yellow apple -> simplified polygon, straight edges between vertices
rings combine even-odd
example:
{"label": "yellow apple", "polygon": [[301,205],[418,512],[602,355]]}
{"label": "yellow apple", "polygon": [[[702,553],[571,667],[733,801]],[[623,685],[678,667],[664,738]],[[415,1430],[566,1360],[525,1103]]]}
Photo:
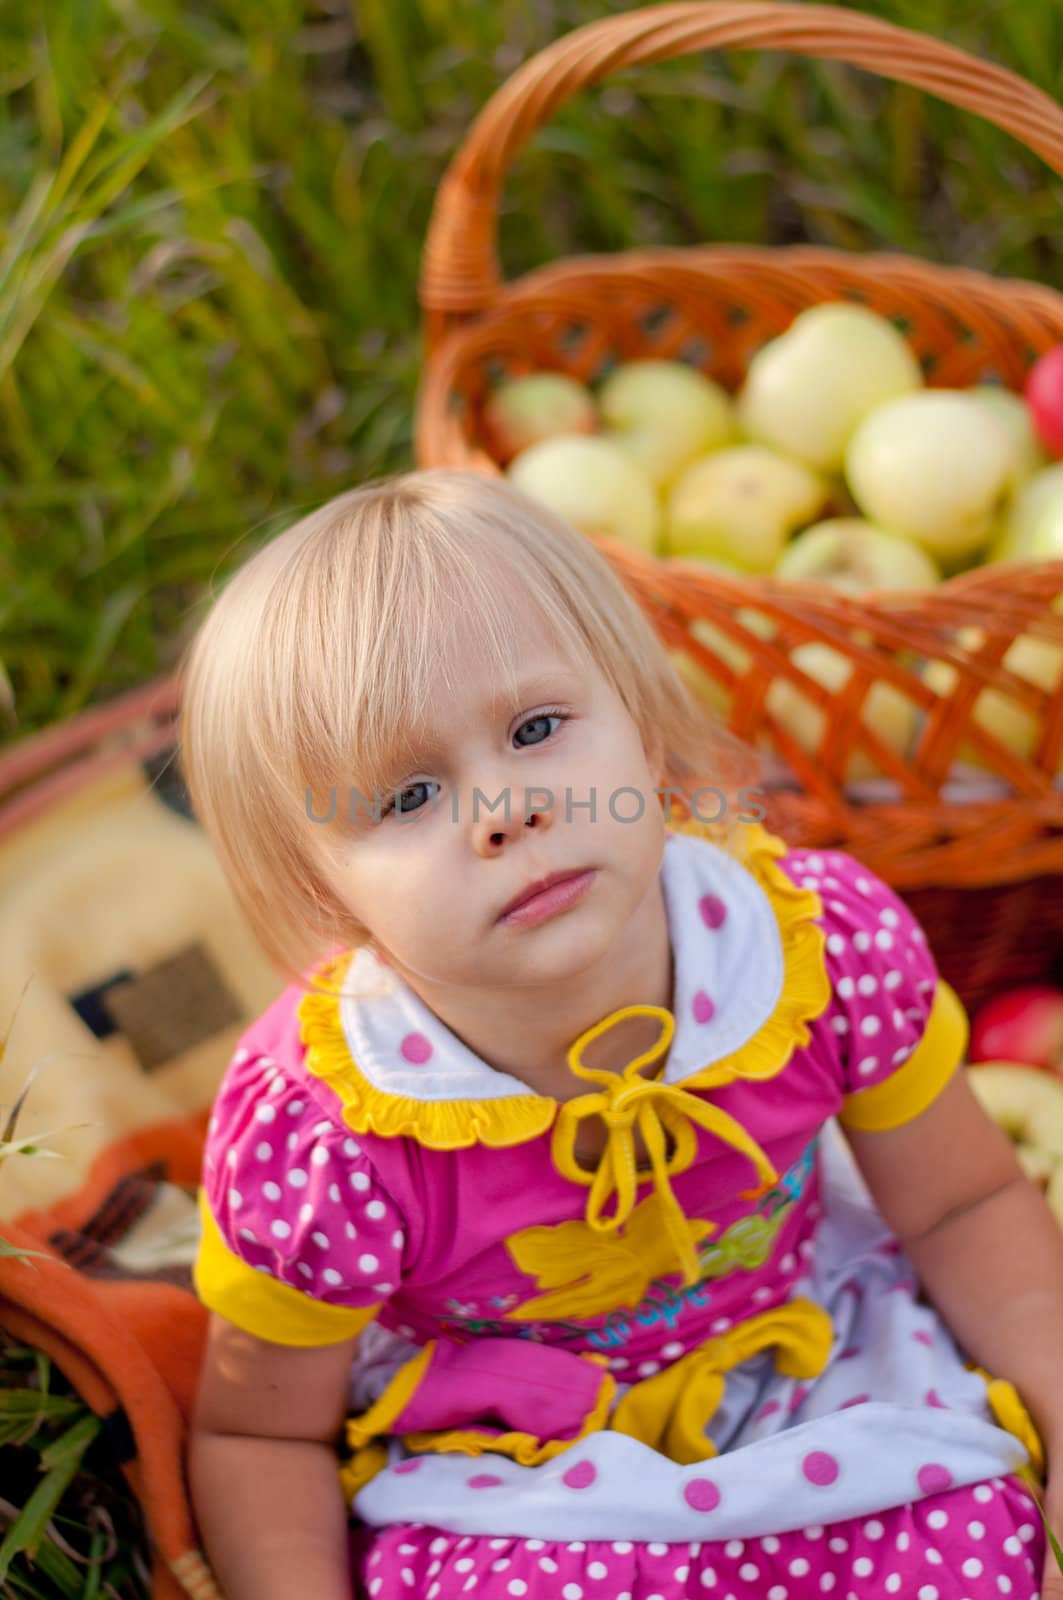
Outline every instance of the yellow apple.
{"label": "yellow apple", "polygon": [[524,450],[510,463],[506,474],[517,488],[544,504],[584,533],[601,533],[648,553],[656,553],[659,535],[660,511],[656,492],[647,475],[616,446],[598,435],[586,437],[571,435],[543,439]]}
{"label": "yellow apple", "polygon": [[[867,691],[861,709],[861,721],[897,754],[904,756],[911,747],[917,724],[917,709],[913,702],[890,684],[877,682]],[[766,707],[807,753],[813,754],[820,748],[830,711],[815,704],[799,686],[779,676],[773,680],[766,696]],[[840,692],[855,669],[850,659],[827,644],[811,641],[792,649],[791,661],[811,678],[834,692]],[[880,769],[863,748],[854,746],[843,775],[846,783],[880,775]]]}
{"label": "yellow apple", "polygon": [[885,401],[921,388],[924,382],[921,366],[901,333],[885,318],[859,305],[831,302],[802,311],[787,331],[761,348],[752,358],[737,403],[744,435],[825,472],[841,468],[849,439],[863,418]]}
{"label": "yellow apple", "polygon": [[980,403],[987,406],[1006,428],[1012,445],[1013,460],[1010,484],[1013,492],[1032,475],[1049,464],[1050,457],[1037,437],[1028,405],[1022,395],[996,384],[986,384],[973,386],[967,392]]}
{"label": "yellow apple", "polygon": [[556,435],[594,433],[598,423],[595,399],[588,388],[565,374],[543,371],[507,380],[494,389],[485,403],[483,415],[484,442],[497,460],[505,464],[521,451],[539,440]]}
{"label": "yellow apple", "polygon": [[[972,714],[976,723],[1014,754],[1025,760],[1032,758],[1039,736],[1042,719],[1003,690],[987,687],[977,697]],[[1063,672],[1063,646],[1031,635],[1019,635],[1009,646],[1002,659],[1002,665],[1016,676],[1048,692],[1056,691]],[[955,688],[959,670],[947,661],[929,661],[923,671],[923,678],[938,695],[947,695]],[[957,750],[958,759],[979,767],[991,769],[991,763],[968,742]],[[975,650],[985,636],[975,625],[959,629],[957,640],[966,649]]]}
{"label": "yellow apple", "polygon": [[1030,557],[1035,560],[1046,560],[1059,559],[1063,554],[1063,490],[1046,499],[1033,524],[1029,541]]}
{"label": "yellow apple", "polygon": [[995,518],[1006,501],[1013,465],[1013,450],[1008,430],[990,408],[961,390],[927,389],[886,402],[863,420],[850,441],[846,455],[846,476],[853,495],[866,518],[912,539],[950,568],[973,557],[991,538]]}
{"label": "yellow apple", "polygon": [[798,533],[785,548],[774,572],[779,577],[822,582],[843,592],[859,596],[870,590],[908,590],[932,587],[940,581],[941,573],[930,556],[912,541],[882,529],[862,518],[838,517],[825,520]]}
{"label": "yellow apple", "polygon": [[647,473],[658,488],[666,486],[687,463],[701,455],[730,443],[737,434],[733,406],[728,392],[686,362],[648,359],[621,364],[605,379],[598,392],[598,406],[609,439],[623,448]]}
{"label": "yellow apple", "polygon": [[1042,513],[1057,496],[1063,497],[1063,461],[1039,470],[1021,484],[1005,513],[1000,530],[987,552],[986,561],[1031,560],[1030,541]]}
{"label": "yellow apple", "polygon": [[790,533],[811,520],[826,506],[830,488],[822,477],[809,468],[758,445],[739,445],[721,449],[688,465],[677,478],[667,497],[665,511],[664,554],[676,556],[696,555],[724,561],[746,572],[772,572]]}

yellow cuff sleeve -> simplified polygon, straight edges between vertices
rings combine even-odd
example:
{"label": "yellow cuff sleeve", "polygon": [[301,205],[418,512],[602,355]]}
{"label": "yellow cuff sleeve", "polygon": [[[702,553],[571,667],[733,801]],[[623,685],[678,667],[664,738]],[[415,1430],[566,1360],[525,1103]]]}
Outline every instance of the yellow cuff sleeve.
{"label": "yellow cuff sleeve", "polygon": [[227,1247],[207,1204],[204,1189],[200,1187],[197,1198],[202,1231],[199,1249],[193,1267],[193,1282],[200,1301],[235,1325],[259,1338],[289,1346],[312,1346],[339,1343],[357,1334],[372,1321],[384,1300],[359,1308],[336,1306],[321,1302],[265,1273],[248,1266]]}
{"label": "yellow cuff sleeve", "polygon": [[968,1018],[962,1004],[952,988],[943,980],[939,979],[924,1033],[912,1054],[900,1069],[883,1082],[844,1097],[838,1119],[842,1126],[861,1131],[882,1131],[905,1124],[922,1112],[937,1096],[965,1057],[969,1034]]}

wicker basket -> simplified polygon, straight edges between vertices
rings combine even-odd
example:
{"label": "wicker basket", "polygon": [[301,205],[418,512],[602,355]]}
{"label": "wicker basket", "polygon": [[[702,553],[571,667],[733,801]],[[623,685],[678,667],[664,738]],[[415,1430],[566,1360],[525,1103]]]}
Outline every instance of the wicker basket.
{"label": "wicker basket", "polygon": [[[1063,787],[1063,689],[1044,694],[1000,665],[1020,632],[1063,642],[1063,619],[1050,604],[1063,587],[1063,562],[988,567],[954,577],[932,591],[849,598],[824,585],[764,578],[722,578],[679,560],[654,558],[594,535],[671,648],[682,652],[729,695],[729,726],[787,776],[772,785],[770,820],[792,842],[850,849],[899,889],[923,920],[943,970],[970,1005],[1007,982],[1059,974],[1063,949]],[[485,105],[448,169],[436,198],[424,252],[420,287],[426,359],[416,418],[417,464],[499,472],[481,432],[482,402],[498,377],[549,368],[592,382],[614,361],[653,357],[689,360],[728,388],[736,389],[754,352],[810,304],[851,299],[901,322],[932,386],[957,387],[993,379],[1019,391],[1035,357],[1063,339],[1063,296],[1043,286],[889,254],[854,255],[820,248],[707,246],[572,257],[503,284],[497,262],[497,210],[505,172],[532,134],[578,90],[628,66],[706,49],[767,48],[844,61],[922,88],[981,115],[1020,139],[1063,174],[1063,109],[1018,76],[939,41],[852,11],[816,4],[683,0],[607,18],[570,32],[524,64]],[[1000,689],[1031,713],[1040,732],[1028,760],[1020,758],[976,724],[972,709],[987,684]],[[918,737],[900,755],[861,716],[866,696],[878,685],[891,685],[918,707]],[[768,686],[782,676],[824,712],[819,747],[809,754],[765,704]],[[799,669],[789,651],[810,640],[828,643],[853,663],[847,682],[833,694]],[[741,647],[747,662],[740,671],[693,630],[706,621]],[[935,694],[917,669],[935,656],[956,666],[951,692]],[[777,628],[770,644],[742,621],[749,608],[772,617]],[[885,781],[854,787],[849,777],[858,751]],[[978,648],[965,649],[955,634],[968,623],[983,630]],[[975,747],[977,781],[965,784],[958,760]]]}

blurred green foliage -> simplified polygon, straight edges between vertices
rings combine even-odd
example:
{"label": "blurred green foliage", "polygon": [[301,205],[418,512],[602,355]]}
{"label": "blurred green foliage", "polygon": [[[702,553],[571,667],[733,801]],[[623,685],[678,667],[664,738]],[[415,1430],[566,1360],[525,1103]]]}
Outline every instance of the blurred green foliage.
{"label": "blurred green foliage", "polygon": [[[8,741],[172,667],[212,585],[296,515],[367,476],[412,465],[411,420],[421,355],[416,283],[421,245],[440,176],[480,106],[524,58],[570,28],[632,6],[597,0],[52,0],[44,7],[16,0],[0,11],[0,723]],[[721,240],[780,243],[806,239],[845,249],[887,248],[1057,284],[1063,279],[1062,185],[1039,159],[977,117],[851,68],[768,53],[732,52],[631,69],[582,94],[533,140],[508,181],[501,227],[503,264],[510,276],[569,252]],[[1014,69],[1058,98],[1063,86],[1063,11],[1055,0],[868,0],[857,8],[938,36]]]}

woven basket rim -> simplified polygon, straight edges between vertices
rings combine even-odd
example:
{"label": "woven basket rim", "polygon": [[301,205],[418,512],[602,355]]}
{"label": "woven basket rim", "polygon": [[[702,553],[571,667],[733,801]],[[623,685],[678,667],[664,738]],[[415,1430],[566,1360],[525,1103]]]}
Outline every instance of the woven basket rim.
{"label": "woven basket rim", "polygon": [[[588,252],[543,263],[503,283],[493,303],[478,313],[450,326],[423,367],[415,403],[414,430],[415,447],[420,457],[427,420],[445,408],[451,379],[480,341],[521,311],[535,305],[545,291],[564,287],[572,280],[592,279],[619,282],[632,275],[646,275],[658,267],[690,266],[694,272],[725,264],[731,269],[782,264],[839,271],[869,285],[887,279],[903,284],[909,274],[924,275],[989,302],[1004,296],[1020,301],[1032,314],[1057,325],[1059,341],[1063,342],[1063,290],[1023,277],[1002,277],[976,267],[934,262],[899,251],[853,252],[806,244],[780,246],[712,244],[642,247],[615,252]],[[860,295],[827,292],[821,300],[859,303]]]}

